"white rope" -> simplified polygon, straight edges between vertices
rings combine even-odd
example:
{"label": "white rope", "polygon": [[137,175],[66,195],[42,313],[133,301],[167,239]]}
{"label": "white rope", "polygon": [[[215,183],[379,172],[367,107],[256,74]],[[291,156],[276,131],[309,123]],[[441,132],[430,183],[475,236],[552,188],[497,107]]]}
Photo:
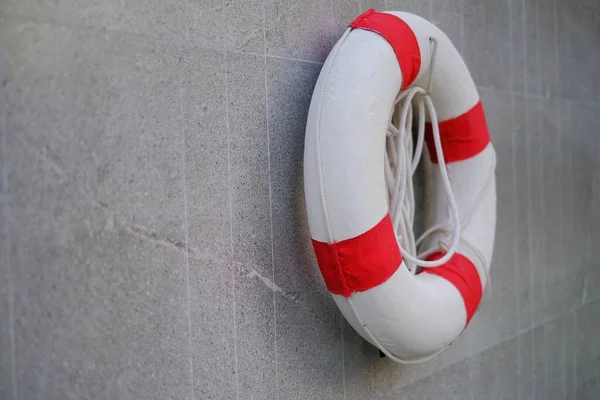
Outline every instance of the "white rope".
{"label": "white rope", "polygon": [[[417,87],[408,89],[397,96],[393,106],[398,106],[399,114],[399,120],[396,127],[391,120],[388,127],[387,148],[385,159],[385,177],[388,188],[388,202],[393,226],[403,258],[408,268],[414,275],[417,271],[417,267],[436,267],[444,264],[449,261],[456,251],[460,237],[461,224],[457,205],[453,195],[444,157],[441,142],[437,117],[432,101],[424,89]],[[426,111],[430,118],[441,177],[449,207],[452,223],[434,225],[417,240],[415,240],[413,230],[415,207],[413,176],[421,157],[424,140]],[[440,259],[433,261],[422,260],[417,253],[417,248],[431,233],[447,229],[452,226],[452,239],[450,245],[444,244],[446,252]],[[413,107],[413,100],[416,104],[418,115],[418,127],[416,148],[413,153],[412,123]]]}
{"label": "white rope", "polygon": [[[485,259],[479,250],[460,235],[462,228],[468,224],[483,198],[487,188],[491,184],[496,162],[495,153],[485,182],[481,189],[461,221],[448,174],[442,149],[437,115],[430,97],[424,89],[417,87],[408,89],[397,96],[394,103],[394,112],[388,126],[385,159],[385,176],[388,192],[388,202],[393,226],[403,259],[409,271],[414,275],[419,267],[434,268],[444,264],[455,254],[459,241],[469,247],[478,259],[477,265],[481,266],[486,277],[486,286],[489,286],[489,269]],[[415,212],[415,202],[413,177],[421,157],[424,143],[426,113],[429,115],[441,178],[448,202],[450,221],[446,223],[439,223],[429,228],[415,241],[413,229]],[[431,234],[443,232],[453,235],[450,243],[444,238],[427,250],[417,254],[418,248]],[[417,107],[418,126],[416,147],[413,152],[412,122],[415,102]],[[427,261],[423,259],[440,249],[445,251],[444,257],[434,261]],[[398,118],[397,125],[394,125],[394,116]]]}

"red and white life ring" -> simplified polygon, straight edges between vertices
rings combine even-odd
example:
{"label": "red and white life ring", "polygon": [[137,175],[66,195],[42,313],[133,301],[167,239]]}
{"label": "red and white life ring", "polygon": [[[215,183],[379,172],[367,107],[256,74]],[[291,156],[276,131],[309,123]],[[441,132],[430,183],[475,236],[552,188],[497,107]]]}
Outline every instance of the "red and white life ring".
{"label": "red and white life ring", "polygon": [[[327,287],[346,319],[359,334],[395,361],[406,363],[423,361],[445,349],[464,329],[478,307],[489,277],[496,222],[495,151],[491,143],[484,112],[475,85],[463,60],[447,36],[430,22],[406,12],[376,12],[371,9],[353,21],[328,56],[315,87],[307,120],[304,161],[305,194],[309,225],[318,264]],[[417,107],[420,114],[419,123],[433,169],[433,226],[423,261],[406,249],[415,243],[410,234],[412,205],[400,205],[397,201],[412,190],[411,175],[418,160],[389,150],[401,140],[408,140],[405,150],[412,152],[411,135],[405,132]],[[390,127],[395,104],[404,102],[402,113],[393,118],[400,125]],[[415,151],[419,154],[424,142],[418,138]],[[423,109],[430,111],[427,124]]]}

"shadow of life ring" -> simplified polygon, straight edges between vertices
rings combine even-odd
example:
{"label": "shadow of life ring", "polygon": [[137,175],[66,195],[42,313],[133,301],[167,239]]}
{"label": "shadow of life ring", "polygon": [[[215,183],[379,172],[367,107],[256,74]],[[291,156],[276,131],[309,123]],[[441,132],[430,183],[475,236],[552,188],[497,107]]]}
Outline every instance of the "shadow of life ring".
{"label": "shadow of life ring", "polygon": [[[313,245],[322,276],[334,300],[352,327],[365,339],[394,361],[408,363],[425,361],[447,348],[462,332],[476,311],[489,280],[489,271],[493,250],[496,219],[495,154],[477,89],[461,56],[445,34],[428,21],[410,13],[369,10],[352,22],[325,61],[313,93],[306,128],[304,166],[306,206]],[[433,223],[420,239],[414,239],[413,228],[415,205],[412,177],[423,153],[429,153],[422,159],[433,171],[431,178]],[[416,142],[411,131],[414,121],[417,128]]]}

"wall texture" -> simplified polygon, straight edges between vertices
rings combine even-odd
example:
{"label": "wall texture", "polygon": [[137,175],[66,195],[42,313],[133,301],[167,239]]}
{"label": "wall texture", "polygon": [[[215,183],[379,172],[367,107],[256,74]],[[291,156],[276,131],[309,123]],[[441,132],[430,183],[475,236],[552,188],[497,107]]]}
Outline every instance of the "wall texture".
{"label": "wall texture", "polygon": [[[102,399],[600,399],[600,3],[596,0],[145,0],[0,0],[1,123],[0,314],[0,399]],[[324,288],[315,265],[307,231],[302,184],[303,133],[310,95],[324,59],[348,22],[368,7],[409,10],[435,21],[461,49],[479,87],[498,152],[498,226],[491,295],[461,338],[442,356],[419,366],[400,366],[382,358],[346,325]]]}

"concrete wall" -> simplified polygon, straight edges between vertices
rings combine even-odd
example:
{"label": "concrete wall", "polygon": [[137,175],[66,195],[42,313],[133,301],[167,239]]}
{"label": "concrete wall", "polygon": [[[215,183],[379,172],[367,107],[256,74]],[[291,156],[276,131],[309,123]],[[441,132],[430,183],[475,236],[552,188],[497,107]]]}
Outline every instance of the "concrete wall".
{"label": "concrete wall", "polygon": [[[0,246],[0,399],[438,399],[600,399],[600,169],[600,3],[595,0],[412,0],[408,1],[328,0],[78,0],[0,0],[2,207]],[[370,6],[412,11],[436,21],[459,46],[480,89],[498,154],[498,226],[491,295],[461,338],[442,356],[419,366],[400,366],[382,358],[346,325],[324,288],[315,265],[306,225],[301,174],[304,125],[311,92],[324,58],[349,21]]]}

